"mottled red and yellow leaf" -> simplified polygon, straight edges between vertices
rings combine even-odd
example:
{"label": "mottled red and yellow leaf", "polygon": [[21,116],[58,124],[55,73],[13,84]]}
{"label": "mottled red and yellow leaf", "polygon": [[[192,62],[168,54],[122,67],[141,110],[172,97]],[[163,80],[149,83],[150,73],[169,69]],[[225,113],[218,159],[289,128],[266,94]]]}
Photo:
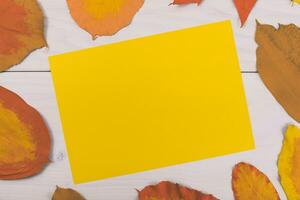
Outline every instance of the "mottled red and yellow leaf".
{"label": "mottled red and yellow leaf", "polygon": [[257,1],[258,0],[234,0],[234,3],[239,15],[241,23],[241,26],[243,26],[247,19],[250,13]]}
{"label": "mottled red and yellow leaf", "polygon": [[199,4],[203,1],[201,0],[175,0],[169,5],[181,5],[185,4],[196,3],[196,4],[201,5]]}
{"label": "mottled red and yellow leaf", "polygon": [[163,181],[155,185],[151,185],[146,187],[142,190],[137,192],[139,193],[138,194],[139,200],[219,200],[216,198],[212,195],[208,194],[192,189],[173,183],[167,181]]}
{"label": "mottled red and yellow leaf", "polygon": [[61,188],[57,186],[57,187],[52,197],[52,200],[85,200],[85,199],[81,194],[76,191],[72,189],[66,188]]}
{"label": "mottled red and yellow leaf", "polygon": [[105,36],[113,35],[121,29],[129,25],[137,11],[140,9],[144,2],[144,0],[67,0],[71,15],[78,25],[83,29],[90,33],[94,40],[98,36]]}
{"label": "mottled red and yellow leaf", "polygon": [[3,71],[14,65],[18,64],[31,52],[36,49],[46,46],[46,42],[44,36],[44,19],[43,14],[36,0],[1,0],[0,7],[0,71]]}
{"label": "mottled red and yellow leaf", "polygon": [[0,86],[0,179],[19,179],[34,175],[40,172],[49,161],[50,145],[50,138],[49,133],[44,121],[38,112],[18,96],[14,93]]}
{"label": "mottled red and yellow leaf", "polygon": [[255,167],[249,164],[241,162],[236,165],[235,166],[232,173],[232,187],[234,194],[235,200],[278,200],[280,199],[278,194],[275,188],[266,175],[260,171]]}
{"label": "mottled red and yellow leaf", "polygon": [[300,198],[300,129],[293,125],[289,125],[285,135],[285,137],[279,158],[278,163],[278,167],[280,179],[280,181],[287,196],[289,200],[299,200]]}
{"label": "mottled red and yellow leaf", "polygon": [[257,52],[257,69],[261,78],[266,86],[277,100],[291,117],[293,117],[296,121],[300,122],[300,55],[300,28],[293,24],[287,25],[279,25],[279,28],[277,29],[270,25],[262,25],[257,22],[257,27],[255,39],[258,45]]}

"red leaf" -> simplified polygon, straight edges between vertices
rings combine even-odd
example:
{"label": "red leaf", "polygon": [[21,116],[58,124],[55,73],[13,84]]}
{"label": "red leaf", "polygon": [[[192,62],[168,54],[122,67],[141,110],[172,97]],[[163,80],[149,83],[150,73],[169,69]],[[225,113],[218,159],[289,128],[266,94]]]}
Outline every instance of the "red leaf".
{"label": "red leaf", "polygon": [[212,195],[203,193],[199,191],[182,186],[178,184],[172,183],[167,181],[163,181],[156,185],[151,185],[146,187],[141,191],[139,191],[139,200],[219,200],[216,198]]}
{"label": "red leaf", "polygon": [[247,19],[256,2],[258,1],[256,0],[234,0],[234,3],[239,15],[241,23],[241,26],[243,26]]}

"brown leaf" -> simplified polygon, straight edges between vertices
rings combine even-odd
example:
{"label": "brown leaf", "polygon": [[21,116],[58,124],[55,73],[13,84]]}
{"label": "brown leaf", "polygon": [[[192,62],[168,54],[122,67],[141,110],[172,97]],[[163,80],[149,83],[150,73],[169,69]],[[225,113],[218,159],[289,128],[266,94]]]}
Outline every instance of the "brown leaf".
{"label": "brown leaf", "polygon": [[289,115],[299,122],[300,122],[300,52],[300,29],[293,24],[287,25],[279,25],[279,30],[270,25],[262,25],[257,22],[256,41],[258,45],[257,52],[257,69],[261,78],[266,86],[277,100],[283,107]]}
{"label": "brown leaf", "polygon": [[14,65],[18,64],[31,52],[36,49],[46,46],[46,42],[44,37],[43,28],[44,30],[43,20],[44,20],[42,12],[36,0],[1,0],[0,7],[0,71],[3,71]]}
{"label": "brown leaf", "polygon": [[178,184],[172,183],[167,181],[163,181],[155,185],[151,185],[146,187],[142,190],[137,192],[139,193],[138,194],[139,200],[219,200],[216,198],[212,195],[206,194],[199,191],[182,186]]}
{"label": "brown leaf", "polygon": [[278,200],[280,199],[278,194],[272,183],[270,182],[269,178],[255,167],[249,164],[241,162],[236,165],[235,166],[232,173],[232,187],[234,194],[235,200]]}
{"label": "brown leaf", "polygon": [[285,137],[279,158],[278,163],[278,168],[280,177],[280,181],[283,188],[289,200],[299,200],[300,198],[300,129],[293,125],[289,125],[285,135]]}
{"label": "brown leaf", "polygon": [[67,0],[68,5],[71,14],[73,18],[80,27],[90,33],[95,40],[96,36],[112,35],[130,24],[137,11],[143,6],[144,0],[96,0]]}
{"label": "brown leaf", "polygon": [[16,94],[0,86],[0,162],[0,179],[19,179],[34,175],[41,171],[49,161],[50,147],[50,138],[48,129],[44,121],[39,113]]}
{"label": "brown leaf", "polygon": [[73,189],[61,188],[57,186],[57,187],[52,197],[52,200],[85,200],[85,199],[81,194],[74,190]]}

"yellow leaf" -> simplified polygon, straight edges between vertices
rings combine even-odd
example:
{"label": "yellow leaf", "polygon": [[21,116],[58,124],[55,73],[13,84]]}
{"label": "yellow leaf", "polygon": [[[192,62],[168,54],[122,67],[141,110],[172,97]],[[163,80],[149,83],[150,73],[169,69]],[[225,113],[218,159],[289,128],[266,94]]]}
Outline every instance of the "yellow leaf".
{"label": "yellow leaf", "polygon": [[295,126],[291,125],[290,124],[286,132],[285,137],[281,151],[280,156],[279,154],[278,166],[279,174],[281,183],[286,194],[289,200],[300,200],[300,129]]}
{"label": "yellow leaf", "polygon": [[88,32],[92,35],[93,39],[95,39],[97,35],[101,36],[106,35],[113,35],[121,29],[125,27],[130,24],[133,17],[143,4],[145,0],[67,0],[71,15],[76,22],[80,27]]}
{"label": "yellow leaf", "polygon": [[278,200],[280,199],[276,190],[266,175],[260,171],[255,167],[249,164],[241,162],[236,165],[233,170],[232,175],[232,187],[234,194],[235,200]]}

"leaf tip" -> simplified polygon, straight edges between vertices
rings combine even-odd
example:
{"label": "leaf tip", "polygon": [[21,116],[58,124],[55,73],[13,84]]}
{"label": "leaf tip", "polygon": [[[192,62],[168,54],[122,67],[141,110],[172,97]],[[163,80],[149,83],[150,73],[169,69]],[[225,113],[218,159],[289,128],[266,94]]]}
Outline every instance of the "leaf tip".
{"label": "leaf tip", "polygon": [[255,18],[256,24],[258,26],[262,24],[256,19]]}

